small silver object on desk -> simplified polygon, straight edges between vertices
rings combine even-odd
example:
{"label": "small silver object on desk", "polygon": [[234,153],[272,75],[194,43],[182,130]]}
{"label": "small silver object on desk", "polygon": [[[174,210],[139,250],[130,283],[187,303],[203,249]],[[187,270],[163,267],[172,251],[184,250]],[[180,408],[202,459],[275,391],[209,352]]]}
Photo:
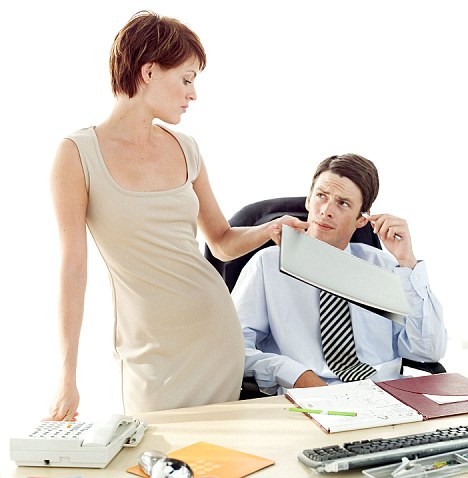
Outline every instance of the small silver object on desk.
{"label": "small silver object on desk", "polygon": [[168,457],[164,453],[154,450],[146,451],[140,454],[138,462],[140,469],[141,469],[152,478],[193,478],[194,476],[193,472],[189,465],[180,460]]}

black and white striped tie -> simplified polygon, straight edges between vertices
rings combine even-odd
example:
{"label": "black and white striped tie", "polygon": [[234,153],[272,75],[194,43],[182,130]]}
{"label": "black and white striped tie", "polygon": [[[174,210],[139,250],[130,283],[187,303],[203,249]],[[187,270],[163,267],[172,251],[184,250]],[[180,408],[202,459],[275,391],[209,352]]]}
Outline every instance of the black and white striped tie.
{"label": "black and white striped tie", "polygon": [[329,367],[342,381],[347,382],[362,380],[368,378],[376,372],[374,368],[367,364],[360,361],[356,354],[351,320],[348,303],[347,301],[321,289],[320,294],[320,324],[323,353],[325,359]]}

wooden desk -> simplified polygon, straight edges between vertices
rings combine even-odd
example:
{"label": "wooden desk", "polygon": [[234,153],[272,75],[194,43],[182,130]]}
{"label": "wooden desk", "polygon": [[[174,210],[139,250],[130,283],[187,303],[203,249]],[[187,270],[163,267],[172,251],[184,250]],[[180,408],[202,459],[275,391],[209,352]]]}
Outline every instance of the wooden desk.
{"label": "wooden desk", "polygon": [[[382,427],[356,431],[330,434],[325,433],[303,414],[287,411],[290,403],[285,397],[274,397],[150,413],[140,416],[148,420],[150,426],[139,446],[135,448],[124,448],[104,470],[86,469],[31,467],[16,467],[14,462],[9,461],[9,450],[3,450],[0,471],[0,478],[25,478],[30,476],[47,477],[69,477],[73,476],[94,477],[130,478],[134,476],[125,472],[126,468],[137,464],[138,456],[142,451],[155,449],[167,453],[199,441],[203,441],[276,460],[276,464],[252,475],[259,478],[267,477],[296,478],[318,476],[297,460],[297,454],[307,448],[338,444],[348,441],[371,438],[383,438],[426,431],[468,423],[468,415],[457,416],[389,427]],[[363,477],[360,471],[337,474],[326,474],[321,476]]]}

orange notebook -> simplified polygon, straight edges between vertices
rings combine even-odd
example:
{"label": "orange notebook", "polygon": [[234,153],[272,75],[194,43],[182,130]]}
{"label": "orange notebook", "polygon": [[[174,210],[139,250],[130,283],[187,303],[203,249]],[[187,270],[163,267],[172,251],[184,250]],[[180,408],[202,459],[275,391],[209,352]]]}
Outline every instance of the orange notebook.
{"label": "orange notebook", "polygon": [[[193,470],[195,478],[199,478],[212,475],[221,478],[242,478],[254,472],[274,464],[272,460],[242,452],[232,449],[204,442],[199,442],[194,444],[169,453],[168,456],[181,460],[188,464]],[[144,477],[148,477],[137,465],[126,470],[128,472]]]}

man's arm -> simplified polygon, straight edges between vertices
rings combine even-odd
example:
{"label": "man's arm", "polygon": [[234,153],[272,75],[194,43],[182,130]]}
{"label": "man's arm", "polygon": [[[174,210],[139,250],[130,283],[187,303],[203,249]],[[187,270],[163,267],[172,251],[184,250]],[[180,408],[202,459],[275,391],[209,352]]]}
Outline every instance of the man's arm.
{"label": "man's arm", "polygon": [[443,320],[442,307],[430,288],[425,263],[417,260],[413,251],[411,237],[407,222],[403,219],[387,214],[373,214],[369,218],[373,226],[374,231],[379,237],[386,249],[394,256],[399,266],[395,268],[395,272],[401,279],[411,310],[410,314],[406,319],[406,323],[403,329],[395,323],[394,328],[398,336],[398,349],[400,356],[419,361],[439,361],[445,353],[447,342],[447,335]]}
{"label": "man's arm", "polygon": [[329,385],[313,372],[310,369],[301,374],[294,384],[294,388],[303,388],[321,386]]}
{"label": "man's arm", "polygon": [[244,375],[254,377],[260,389],[267,394],[276,393],[278,386],[289,388],[298,387],[300,388],[327,385],[321,378],[302,364],[286,356],[274,353],[266,352],[257,349],[255,343],[262,342],[255,339],[264,335],[243,326],[244,337],[246,350],[245,370]]}
{"label": "man's arm", "polygon": [[[262,253],[257,253],[244,268],[237,282],[232,294],[243,330],[246,351],[245,370],[244,375],[254,377],[261,389],[267,393],[274,393],[279,385],[288,388],[295,386],[315,386],[311,383],[325,384],[302,364],[284,355],[276,353],[276,346],[272,344],[269,309],[276,307],[270,300],[267,304],[265,289]],[[302,381],[297,384],[297,379],[303,375]],[[311,380],[311,375],[315,376],[317,380]],[[265,350],[258,350],[259,345]]]}
{"label": "man's arm", "polygon": [[444,325],[442,307],[434,293],[430,289],[428,276],[425,263],[420,260],[413,270],[406,268],[396,267],[395,272],[401,279],[410,307],[410,313],[403,328],[397,324],[393,324],[398,337],[398,350],[400,356],[418,361],[435,362],[441,359],[445,355],[447,344],[447,333]]}

